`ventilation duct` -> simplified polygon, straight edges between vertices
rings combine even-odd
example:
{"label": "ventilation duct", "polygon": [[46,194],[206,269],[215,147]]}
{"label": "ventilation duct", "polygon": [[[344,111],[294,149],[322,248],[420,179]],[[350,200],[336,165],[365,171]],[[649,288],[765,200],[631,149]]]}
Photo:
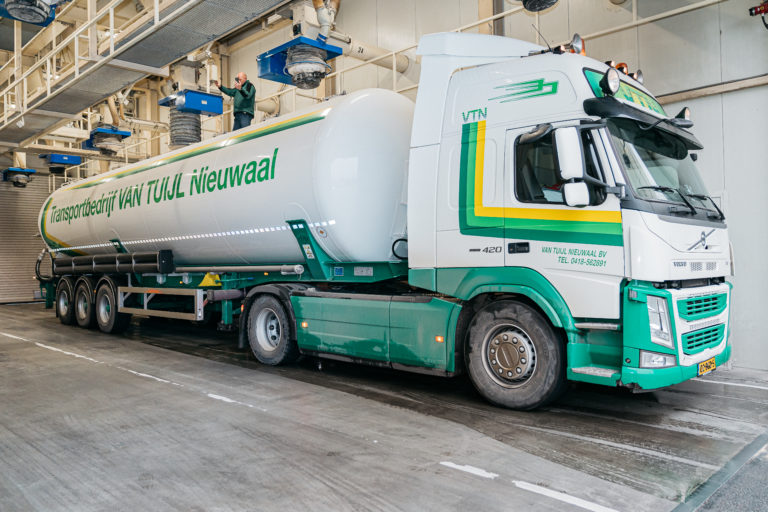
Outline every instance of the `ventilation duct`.
{"label": "ventilation duct", "polygon": [[542,11],[551,7],[555,5],[559,0],[523,0],[523,7],[528,11],[533,12],[537,12]]}
{"label": "ventilation duct", "polygon": [[201,117],[199,113],[187,112],[178,110],[175,104],[170,111],[170,144],[173,146],[184,146],[200,142],[201,140]]}
{"label": "ventilation duct", "polygon": [[312,89],[317,88],[322,80],[331,68],[326,62],[327,56],[327,52],[323,49],[304,44],[300,44],[287,49],[286,72],[291,76],[293,84],[302,89]]}
{"label": "ventilation duct", "polygon": [[10,16],[18,20],[29,23],[38,24],[44,23],[48,18],[51,12],[51,8],[50,1],[44,0],[6,0],[5,4],[5,8]]}

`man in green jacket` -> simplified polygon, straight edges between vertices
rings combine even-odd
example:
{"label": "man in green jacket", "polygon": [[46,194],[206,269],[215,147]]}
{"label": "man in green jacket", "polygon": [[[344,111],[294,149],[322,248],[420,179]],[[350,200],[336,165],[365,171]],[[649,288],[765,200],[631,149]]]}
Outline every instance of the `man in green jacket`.
{"label": "man in green jacket", "polygon": [[234,88],[222,87],[217,80],[214,84],[220,89],[222,93],[234,98],[234,118],[233,131],[250,125],[254,116],[254,106],[256,90],[254,85],[248,81],[246,74],[243,72],[239,72],[236,78]]}

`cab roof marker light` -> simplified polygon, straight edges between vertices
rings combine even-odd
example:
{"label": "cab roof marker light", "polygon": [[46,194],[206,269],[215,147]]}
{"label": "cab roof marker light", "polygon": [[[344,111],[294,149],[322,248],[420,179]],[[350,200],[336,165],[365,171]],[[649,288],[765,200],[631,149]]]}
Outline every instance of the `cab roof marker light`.
{"label": "cab roof marker light", "polygon": [[644,78],[642,70],[637,69],[639,70],[636,71],[631,75],[633,79],[635,79],[638,83],[643,84],[644,82]]}
{"label": "cab roof marker light", "polygon": [[689,107],[684,107],[675,117],[676,119],[680,119],[691,120],[691,116],[690,109]]}
{"label": "cab roof marker light", "polygon": [[626,62],[619,62],[615,67],[616,69],[626,75],[629,75],[629,68]]}

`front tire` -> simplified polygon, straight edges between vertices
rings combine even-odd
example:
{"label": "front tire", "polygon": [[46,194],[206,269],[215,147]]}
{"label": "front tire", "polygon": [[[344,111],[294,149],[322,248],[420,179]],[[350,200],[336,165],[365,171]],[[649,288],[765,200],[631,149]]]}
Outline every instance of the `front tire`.
{"label": "front tire", "polygon": [[74,293],[72,280],[66,277],[59,280],[56,290],[55,300],[56,314],[62,324],[67,325],[71,325],[75,323],[74,310]]}
{"label": "front tire", "polygon": [[119,313],[116,292],[116,286],[107,281],[103,281],[97,290],[94,306],[96,322],[101,331],[108,334],[114,334],[122,332],[126,330],[130,323],[131,314]]}
{"label": "front tire", "polygon": [[75,287],[74,300],[74,314],[77,324],[83,328],[91,328],[94,324],[95,320],[93,295],[92,291],[92,287],[87,280],[80,280]]}
{"label": "front tire", "polygon": [[283,304],[276,297],[269,295],[261,295],[252,302],[249,309],[247,321],[247,335],[250,347],[254,355],[259,362],[269,365],[280,365],[295,361],[299,354],[297,345],[293,335],[290,320]]}
{"label": "front tire", "polygon": [[565,358],[563,344],[551,326],[539,312],[524,304],[509,300],[491,303],[477,313],[470,325],[467,349],[467,368],[471,381],[480,394],[492,403],[512,409],[529,410],[545,405],[559,396],[565,388]]}

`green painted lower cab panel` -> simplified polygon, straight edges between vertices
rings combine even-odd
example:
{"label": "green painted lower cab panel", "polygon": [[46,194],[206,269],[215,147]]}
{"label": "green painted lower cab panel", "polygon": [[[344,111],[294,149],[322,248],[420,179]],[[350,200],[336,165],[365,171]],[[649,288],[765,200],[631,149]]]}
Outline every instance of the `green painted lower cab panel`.
{"label": "green painted lower cab panel", "polygon": [[[569,380],[579,381],[610,386],[616,386],[621,375],[622,359],[622,333],[614,331],[589,330],[583,336],[583,342],[570,342],[567,346],[568,369],[567,376]],[[599,371],[577,371],[581,368],[599,369]]]}
{"label": "green painted lower cab panel", "polygon": [[441,369],[451,372],[455,372],[455,328],[461,308],[458,304],[441,299],[433,298],[430,302],[424,303],[392,302],[390,312],[391,329],[390,352],[391,362],[412,366]]}
{"label": "green painted lower cab panel", "polygon": [[483,293],[506,293],[522,295],[527,297],[539,306],[555,327],[563,327],[570,336],[577,332],[572,315],[564,299],[552,284],[542,275],[533,269],[521,267],[478,267],[472,268],[413,269],[408,273],[411,284],[464,300],[469,300]]}
{"label": "green painted lower cab panel", "polygon": [[291,299],[297,322],[297,339],[299,348],[316,351],[347,355],[355,357],[380,361],[389,361],[389,301],[355,300],[340,298],[310,297],[292,297]]}
{"label": "green painted lower cab panel", "polygon": [[[671,295],[665,290],[655,288],[651,283],[632,281],[625,286],[623,293],[623,304],[622,308],[624,340],[624,347],[661,353],[677,355],[676,350],[672,348],[652,342],[647,303],[649,295],[663,298],[668,304],[668,311],[672,311],[671,304]],[[676,326],[673,316],[671,320],[672,340],[676,339]],[[631,358],[630,365],[639,366],[639,356]]]}
{"label": "green painted lower cab panel", "polygon": [[342,298],[309,296],[293,296],[291,300],[297,323],[297,341],[300,349],[416,367],[454,371],[455,328],[461,307],[453,302],[437,298],[426,297],[421,300],[405,300],[397,296],[368,296],[358,299],[347,295]]}

